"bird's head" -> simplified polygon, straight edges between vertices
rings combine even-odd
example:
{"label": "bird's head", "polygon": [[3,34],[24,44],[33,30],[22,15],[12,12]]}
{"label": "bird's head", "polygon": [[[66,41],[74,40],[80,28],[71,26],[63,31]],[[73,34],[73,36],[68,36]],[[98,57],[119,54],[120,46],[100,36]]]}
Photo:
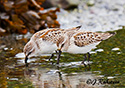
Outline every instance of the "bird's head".
{"label": "bird's head", "polygon": [[33,54],[35,51],[34,45],[32,41],[29,41],[24,47],[23,52],[24,50],[25,58],[25,63],[27,63],[28,57],[28,56]]}

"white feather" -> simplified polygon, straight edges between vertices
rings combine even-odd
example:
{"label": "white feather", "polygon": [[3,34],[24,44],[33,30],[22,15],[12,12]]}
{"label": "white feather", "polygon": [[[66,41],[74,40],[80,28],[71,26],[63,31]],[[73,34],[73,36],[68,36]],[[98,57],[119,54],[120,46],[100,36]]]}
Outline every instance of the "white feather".
{"label": "white feather", "polygon": [[49,41],[44,41],[41,39],[39,39],[39,43],[40,49],[37,50],[40,50],[36,52],[39,54],[50,54],[54,52],[56,49],[57,51],[57,45],[55,43],[47,42]]}

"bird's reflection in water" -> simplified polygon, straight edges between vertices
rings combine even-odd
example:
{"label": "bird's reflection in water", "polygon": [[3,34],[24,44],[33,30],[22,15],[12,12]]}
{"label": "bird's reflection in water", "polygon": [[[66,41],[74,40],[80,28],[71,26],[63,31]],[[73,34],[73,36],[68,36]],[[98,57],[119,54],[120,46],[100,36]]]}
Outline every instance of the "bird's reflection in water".
{"label": "bird's reflection in water", "polygon": [[31,83],[32,81],[32,85],[33,84],[35,88],[52,88],[50,87],[55,88],[68,88],[66,87],[71,88],[73,88],[69,86],[71,86],[68,79],[66,80],[63,79],[62,72],[61,72],[58,70],[51,70],[49,71],[45,69],[41,70],[43,69],[40,70],[36,69],[32,69],[27,67],[24,72],[24,73],[26,80],[30,81]]}
{"label": "bird's reflection in water", "polygon": [[[24,73],[26,80],[31,81],[29,82],[33,82],[32,83],[35,88],[92,88],[92,85],[91,86],[86,83],[87,79],[93,79],[95,78],[93,74],[91,73],[83,73],[79,74],[79,73],[68,75],[64,73],[61,72],[59,67],[58,66],[54,69],[42,68],[38,69],[37,67],[35,68],[36,67],[32,68],[26,67]],[[91,67],[86,67],[87,68],[86,70],[88,70],[88,68],[89,68]],[[98,88],[97,85],[95,88]],[[99,88],[101,88],[100,86]],[[93,87],[94,88],[94,85]]]}

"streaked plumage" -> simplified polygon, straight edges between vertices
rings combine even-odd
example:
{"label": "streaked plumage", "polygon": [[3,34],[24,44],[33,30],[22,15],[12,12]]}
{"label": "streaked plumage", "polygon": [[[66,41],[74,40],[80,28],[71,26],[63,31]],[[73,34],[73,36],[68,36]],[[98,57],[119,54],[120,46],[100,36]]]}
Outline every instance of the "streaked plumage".
{"label": "streaked plumage", "polygon": [[79,30],[81,26],[77,26],[79,27],[75,27],[70,29],[64,29],[66,30],[57,28],[47,29],[43,30],[36,33],[31,37],[30,41],[26,44],[24,48],[24,52],[26,57],[25,59],[25,63],[27,63],[28,57],[29,56],[33,56],[37,54],[46,54],[50,53],[51,55],[55,50],[59,51],[55,53],[58,53],[57,58],[57,64],[59,63],[59,59],[62,51],[68,52],[69,53],[73,53],[77,54],[78,53],[82,53],[82,54],[92,51],[90,50],[96,48],[96,44],[97,45],[103,40],[107,39],[115,34],[113,33],[101,33],[91,32],[79,31]]}
{"label": "streaked plumage", "polygon": [[97,45],[103,40],[107,39],[113,35],[115,34],[107,33],[102,33],[88,32],[83,32],[81,31],[76,33],[68,40],[70,41],[68,49],[66,51],[70,53],[76,53],[74,54],[81,53],[83,54],[84,53],[90,52],[92,48],[93,49],[96,48],[96,44]]}
{"label": "streaked plumage", "polygon": [[46,29],[38,32],[33,35],[28,43],[25,45],[24,49],[25,57],[26,55],[25,63],[27,63],[28,57],[29,56],[33,56],[37,54],[46,54],[50,53],[51,54],[56,50],[61,50],[61,49],[66,41],[68,40],[66,39],[72,36],[70,35],[72,35],[82,26],[77,26],[79,27],[75,27],[70,29],[65,29],[67,30],[56,28]]}

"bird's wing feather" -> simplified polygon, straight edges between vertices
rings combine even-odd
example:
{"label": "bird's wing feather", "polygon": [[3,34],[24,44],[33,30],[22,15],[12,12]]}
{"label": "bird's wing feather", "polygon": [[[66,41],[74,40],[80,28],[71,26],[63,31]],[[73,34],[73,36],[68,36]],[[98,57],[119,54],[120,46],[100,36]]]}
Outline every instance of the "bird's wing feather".
{"label": "bird's wing feather", "polygon": [[80,32],[76,34],[72,37],[74,37],[74,41],[75,45],[80,46],[78,47],[83,47],[83,46],[87,45],[101,41],[106,39],[112,36],[110,33],[102,33],[88,32]]}

